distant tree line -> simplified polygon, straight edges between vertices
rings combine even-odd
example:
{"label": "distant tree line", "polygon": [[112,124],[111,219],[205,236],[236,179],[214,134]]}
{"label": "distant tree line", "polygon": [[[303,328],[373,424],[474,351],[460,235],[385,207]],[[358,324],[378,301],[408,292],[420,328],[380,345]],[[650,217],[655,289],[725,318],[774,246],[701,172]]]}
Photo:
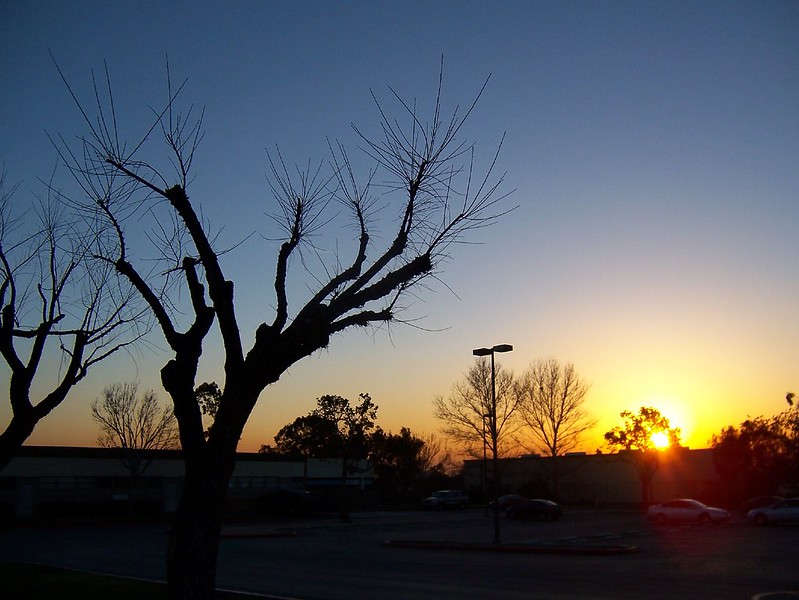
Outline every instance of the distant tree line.
{"label": "distant tree line", "polygon": [[799,493],[799,408],[793,404],[793,394],[789,393],[786,398],[790,408],[769,418],[761,416],[746,419],[738,426],[725,426],[718,435],[714,435],[711,442],[714,453],[715,468],[723,483],[725,500],[734,505],[746,499],[763,495],[794,495]]}
{"label": "distant tree line", "polygon": [[[341,459],[342,463],[342,489],[348,475],[355,473],[366,460],[372,466],[383,501],[389,503],[415,502],[428,493],[432,485],[446,479],[448,457],[443,451],[440,443],[434,435],[420,436],[403,426],[398,433],[387,432],[377,425],[377,408],[369,394],[360,394],[358,402],[353,404],[346,398],[335,395],[326,395],[318,398],[316,408],[281,428],[274,438],[274,445],[261,445],[260,452],[296,457]],[[349,518],[345,501],[346,495],[342,493],[341,516],[345,522]]]}

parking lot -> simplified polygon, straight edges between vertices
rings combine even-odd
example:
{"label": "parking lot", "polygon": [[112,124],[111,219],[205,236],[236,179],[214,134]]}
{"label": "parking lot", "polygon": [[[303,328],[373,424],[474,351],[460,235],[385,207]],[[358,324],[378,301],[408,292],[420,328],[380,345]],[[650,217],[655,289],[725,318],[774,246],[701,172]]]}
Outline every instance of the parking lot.
{"label": "parking lot", "polygon": [[[745,525],[740,518],[719,526],[654,526],[634,511],[568,510],[561,521],[553,522],[501,520],[501,547],[514,546],[573,548],[574,552],[499,552],[493,543],[493,519],[482,508],[439,512],[416,511],[354,514],[352,524],[340,524],[332,514],[296,520],[262,520],[233,523],[226,527],[220,554],[218,586],[285,598],[326,600],[372,598],[454,598],[628,599],[700,598],[778,600],[799,597],[799,578],[795,570],[798,527],[757,527]],[[132,525],[121,524],[14,526],[3,529],[0,560],[30,562],[162,580],[167,528],[166,524]],[[635,551],[616,553],[584,552],[580,549],[605,546],[626,547]],[[394,547],[386,541],[431,541],[428,547]]]}

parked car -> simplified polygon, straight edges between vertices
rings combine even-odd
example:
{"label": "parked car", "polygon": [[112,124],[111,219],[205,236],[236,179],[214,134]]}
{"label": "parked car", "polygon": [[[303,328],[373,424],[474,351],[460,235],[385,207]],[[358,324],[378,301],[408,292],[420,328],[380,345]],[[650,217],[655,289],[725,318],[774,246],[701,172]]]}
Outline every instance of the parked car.
{"label": "parked car", "polygon": [[447,508],[463,508],[468,505],[469,501],[468,494],[462,490],[440,490],[435,492],[429,497],[421,501],[424,508],[441,510]]}
{"label": "parked car", "polygon": [[694,499],[675,499],[658,504],[649,507],[647,513],[648,518],[659,524],[663,524],[667,522],[692,522],[704,524],[709,523],[718,523],[726,521],[730,516],[729,512],[720,508],[710,507]]}
{"label": "parked car", "polygon": [[799,498],[791,498],[781,500],[767,507],[762,507],[751,510],[747,513],[747,521],[761,525],[765,525],[770,523],[791,522],[799,522]]}
{"label": "parked car", "polygon": [[784,499],[782,496],[773,496],[761,496],[749,499],[742,506],[743,514],[747,514],[752,510],[771,506]]}
{"label": "parked car", "polygon": [[314,511],[314,498],[311,492],[292,488],[277,488],[259,497],[256,504],[257,507],[260,511],[268,513],[293,516],[300,516],[309,514]]}
{"label": "parked car", "polygon": [[529,519],[558,520],[562,515],[562,509],[558,504],[552,501],[544,499],[532,499],[510,506],[506,510],[506,514],[509,519]]}
{"label": "parked car", "polygon": [[503,495],[498,498],[489,502],[489,507],[494,510],[504,511],[509,507],[527,501],[527,498],[518,494],[506,494],[508,495]]}

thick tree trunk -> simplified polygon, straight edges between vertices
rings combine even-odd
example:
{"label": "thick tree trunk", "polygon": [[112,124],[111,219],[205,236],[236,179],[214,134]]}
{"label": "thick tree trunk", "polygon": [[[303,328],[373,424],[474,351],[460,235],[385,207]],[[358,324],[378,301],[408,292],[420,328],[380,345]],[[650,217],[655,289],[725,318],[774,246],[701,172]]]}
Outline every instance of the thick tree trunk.
{"label": "thick tree trunk", "polygon": [[29,417],[22,417],[15,415],[4,432],[0,436],[0,471],[2,471],[14,457],[19,449],[32,433],[37,421],[31,414]]}
{"label": "thick tree trunk", "polygon": [[166,558],[169,593],[171,600],[211,600],[214,596],[217,559],[222,521],[229,479],[231,474],[234,458],[220,459],[216,456],[201,460],[186,460],[186,476],[180,502],[172,524]]}

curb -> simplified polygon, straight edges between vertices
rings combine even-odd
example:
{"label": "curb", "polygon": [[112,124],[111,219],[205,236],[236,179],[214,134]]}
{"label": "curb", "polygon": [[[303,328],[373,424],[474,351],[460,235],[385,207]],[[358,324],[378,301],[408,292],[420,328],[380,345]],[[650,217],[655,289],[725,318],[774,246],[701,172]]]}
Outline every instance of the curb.
{"label": "curb", "polygon": [[389,547],[437,550],[478,551],[500,553],[558,554],[565,555],[613,555],[634,553],[639,551],[637,546],[616,544],[592,545],[544,544],[529,545],[515,544],[495,544],[473,543],[441,542],[404,540],[387,540],[383,545]]}
{"label": "curb", "polygon": [[299,534],[295,531],[238,531],[234,530],[226,531],[223,530],[220,535],[221,538],[228,539],[241,539],[264,538],[295,537]]}

